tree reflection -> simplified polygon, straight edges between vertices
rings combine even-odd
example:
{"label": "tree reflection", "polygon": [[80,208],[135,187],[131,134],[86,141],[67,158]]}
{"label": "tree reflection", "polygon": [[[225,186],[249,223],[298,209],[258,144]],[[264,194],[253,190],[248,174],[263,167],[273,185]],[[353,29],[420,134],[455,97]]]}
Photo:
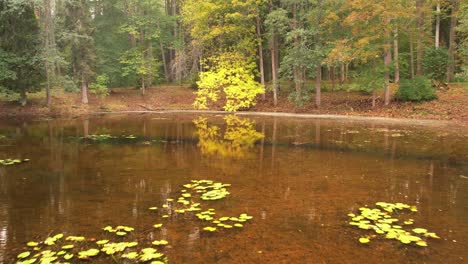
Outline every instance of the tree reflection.
{"label": "tree reflection", "polygon": [[210,125],[208,122],[208,118],[200,117],[192,121],[196,127],[196,133],[199,138],[198,146],[200,149],[202,154],[207,155],[221,155],[222,157],[243,158],[258,140],[264,138],[264,134],[255,130],[255,121],[248,118],[243,118],[233,115],[224,116],[226,127],[224,134],[219,126],[215,125]]}

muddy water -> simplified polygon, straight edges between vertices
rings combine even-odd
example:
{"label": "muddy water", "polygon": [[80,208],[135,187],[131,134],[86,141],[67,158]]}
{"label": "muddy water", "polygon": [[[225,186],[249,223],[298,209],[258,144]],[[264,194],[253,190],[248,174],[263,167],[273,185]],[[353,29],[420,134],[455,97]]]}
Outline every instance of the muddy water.
{"label": "muddy water", "polygon": [[[125,225],[134,227],[135,231],[122,241],[139,241],[138,249],[149,246],[152,240],[167,239],[171,245],[159,250],[166,254],[170,263],[467,263],[468,257],[468,130],[464,128],[418,127],[286,118],[177,115],[154,115],[96,116],[85,120],[9,122],[0,122],[0,158],[29,158],[29,162],[11,166],[0,166],[0,263],[12,263],[28,241],[44,240],[49,234],[81,235],[90,238],[110,238],[100,230],[105,226]],[[347,214],[379,201],[406,203],[417,206],[419,210],[411,215],[417,227],[423,227],[437,233],[442,239],[430,240],[427,248],[404,245],[394,240],[374,239],[367,245],[360,244],[357,238],[370,232],[349,226]],[[163,210],[149,212],[148,207],[162,205],[167,198],[177,198],[182,185],[192,179],[209,179],[231,184],[229,196],[222,200],[206,202],[207,207],[216,209],[217,214],[230,216],[246,213],[254,217],[244,228],[208,233],[201,230],[205,225],[192,214],[178,214],[171,212],[169,218],[162,219]],[[91,134],[134,135],[136,139],[120,139],[104,142],[82,141],[80,137]],[[95,259],[95,263],[112,263],[112,258],[102,256]],[[156,230],[151,226],[163,222],[163,228]]]}

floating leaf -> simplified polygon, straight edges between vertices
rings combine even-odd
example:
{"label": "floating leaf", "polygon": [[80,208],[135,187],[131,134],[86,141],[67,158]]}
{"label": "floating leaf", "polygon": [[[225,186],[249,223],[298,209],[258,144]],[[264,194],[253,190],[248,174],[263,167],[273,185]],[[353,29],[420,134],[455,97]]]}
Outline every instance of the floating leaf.
{"label": "floating leaf", "polygon": [[115,233],[117,234],[116,235],[120,236],[124,236],[128,233],[123,231],[119,231]]}
{"label": "floating leaf", "polygon": [[437,234],[436,236],[436,233],[429,232],[425,234],[424,235],[424,236],[437,239],[441,239],[440,238]]}
{"label": "floating leaf", "polygon": [[216,227],[212,227],[208,226],[209,227],[204,227],[203,230],[207,231],[212,232],[216,231],[217,228]]}
{"label": "floating leaf", "polygon": [[130,259],[135,259],[140,255],[136,252],[130,252],[128,253],[124,254],[120,257]]}
{"label": "floating leaf", "polygon": [[66,245],[62,246],[62,249],[70,249],[74,248],[74,245],[70,244],[68,245]]}
{"label": "floating leaf", "polygon": [[97,243],[95,244],[101,245],[105,244],[109,242],[109,240],[100,240],[95,242]]}
{"label": "floating leaf", "polygon": [[85,237],[81,236],[69,236],[65,239],[69,241],[75,241],[79,242],[80,241],[84,241],[85,239]]}
{"label": "floating leaf", "polygon": [[166,240],[157,240],[152,242],[153,245],[158,245],[156,246],[161,245],[168,245],[168,241]]}
{"label": "floating leaf", "polygon": [[154,224],[153,227],[158,228],[159,228],[163,226],[162,222],[161,224]]}
{"label": "floating leaf", "polygon": [[73,258],[74,254],[70,253],[69,254],[65,254],[63,258],[66,260],[69,260]]}
{"label": "floating leaf", "polygon": [[17,255],[18,260],[19,259],[22,259],[27,257],[30,256],[31,253],[28,251],[24,251],[26,252],[23,252]]}
{"label": "floating leaf", "polygon": [[31,247],[35,247],[40,243],[37,242],[31,241],[27,243],[27,246]]}
{"label": "floating leaf", "polygon": [[419,241],[418,242],[417,240],[416,245],[420,246],[425,247],[427,246],[427,242],[422,240]]}
{"label": "floating leaf", "polygon": [[150,207],[147,209],[152,210],[157,210],[159,208],[157,207]]}
{"label": "floating leaf", "polygon": [[360,237],[362,238],[359,238],[359,242],[363,244],[369,243],[370,242],[369,238],[364,237]]}
{"label": "floating leaf", "polygon": [[421,228],[414,228],[413,231],[414,233],[421,234],[427,233],[427,229]]}

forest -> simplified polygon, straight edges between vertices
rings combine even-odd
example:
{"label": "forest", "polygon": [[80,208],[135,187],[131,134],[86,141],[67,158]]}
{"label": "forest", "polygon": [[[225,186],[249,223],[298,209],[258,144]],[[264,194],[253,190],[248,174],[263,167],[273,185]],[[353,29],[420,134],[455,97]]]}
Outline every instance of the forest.
{"label": "forest", "polygon": [[[26,104],[28,94],[45,89],[47,106],[53,105],[52,90],[81,93],[81,103],[88,104],[88,92],[104,98],[111,88],[134,87],[144,96],[148,89],[157,84],[187,85],[196,93],[194,108],[207,109],[214,101],[224,100],[223,110],[230,111],[245,110],[266,97],[272,98],[272,104],[277,105],[279,94],[286,93],[289,100],[299,107],[308,101],[313,101],[316,107],[321,107],[321,91],[332,89],[343,89],[362,92],[371,95],[373,107],[378,93],[382,93],[384,105],[389,105],[394,98],[405,101],[419,101],[436,99],[435,89],[446,89],[448,82],[468,82],[468,2],[457,0],[269,0],[17,0],[0,0],[0,93],[18,93],[22,105]],[[394,94],[390,92],[392,84],[399,87]]]}

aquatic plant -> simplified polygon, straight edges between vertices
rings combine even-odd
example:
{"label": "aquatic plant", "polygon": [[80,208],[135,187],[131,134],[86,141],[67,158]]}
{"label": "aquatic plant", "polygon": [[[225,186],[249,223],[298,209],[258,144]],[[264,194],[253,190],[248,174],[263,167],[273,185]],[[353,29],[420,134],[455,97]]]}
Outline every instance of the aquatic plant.
{"label": "aquatic plant", "polygon": [[[89,261],[96,257],[111,256],[117,263],[119,259],[128,261],[129,259],[139,263],[148,262],[156,264],[167,263],[167,257],[156,249],[151,247],[143,248],[139,251],[135,249],[139,244],[137,241],[129,242],[122,241],[114,242],[109,239],[96,240],[95,238],[91,238],[87,239],[82,236],[74,236],[70,235],[65,237],[63,233],[47,237],[44,241],[33,241],[27,242],[28,250],[20,253],[17,256],[18,263],[44,263],[67,262],[76,257],[81,260],[85,260]],[[180,197],[176,200],[168,197],[160,210],[154,206],[147,208],[151,211],[155,211],[163,219],[167,218],[174,213],[180,214],[191,213],[208,225],[202,228],[203,231],[212,232],[219,231],[218,226],[223,229],[244,228],[244,223],[254,218],[246,213],[242,213],[237,216],[226,216],[216,217],[216,211],[214,208],[202,209],[203,203],[216,203],[216,201],[226,197],[230,194],[227,189],[231,184],[216,182],[209,180],[192,180],[190,183],[184,184],[180,192]],[[129,226],[119,225],[114,227],[109,225],[102,228],[105,233],[118,235],[115,239],[120,240],[135,229]],[[159,247],[169,245],[169,241],[162,239],[152,241],[151,244]],[[158,223],[152,226],[157,229],[162,227],[164,223]]]}
{"label": "aquatic plant", "polygon": [[0,159],[0,165],[2,165],[6,166],[18,164],[29,161],[29,159]]}
{"label": "aquatic plant", "polygon": [[[404,226],[412,226],[414,223],[414,218],[402,221],[392,214],[404,210],[412,212],[417,212],[417,207],[402,203],[395,203],[377,202],[376,205],[381,208],[373,208],[363,207],[359,208],[360,214],[349,213],[348,215],[351,219],[349,224],[358,228],[361,229],[374,231],[376,234],[364,236],[359,238],[358,241],[363,244],[369,243],[371,238],[374,238],[380,235],[387,239],[392,239],[397,240],[403,244],[413,244],[423,247],[427,246],[426,238],[440,238],[440,237],[424,228],[416,228],[405,230]],[[403,225],[398,225],[398,222],[402,222]]]}

